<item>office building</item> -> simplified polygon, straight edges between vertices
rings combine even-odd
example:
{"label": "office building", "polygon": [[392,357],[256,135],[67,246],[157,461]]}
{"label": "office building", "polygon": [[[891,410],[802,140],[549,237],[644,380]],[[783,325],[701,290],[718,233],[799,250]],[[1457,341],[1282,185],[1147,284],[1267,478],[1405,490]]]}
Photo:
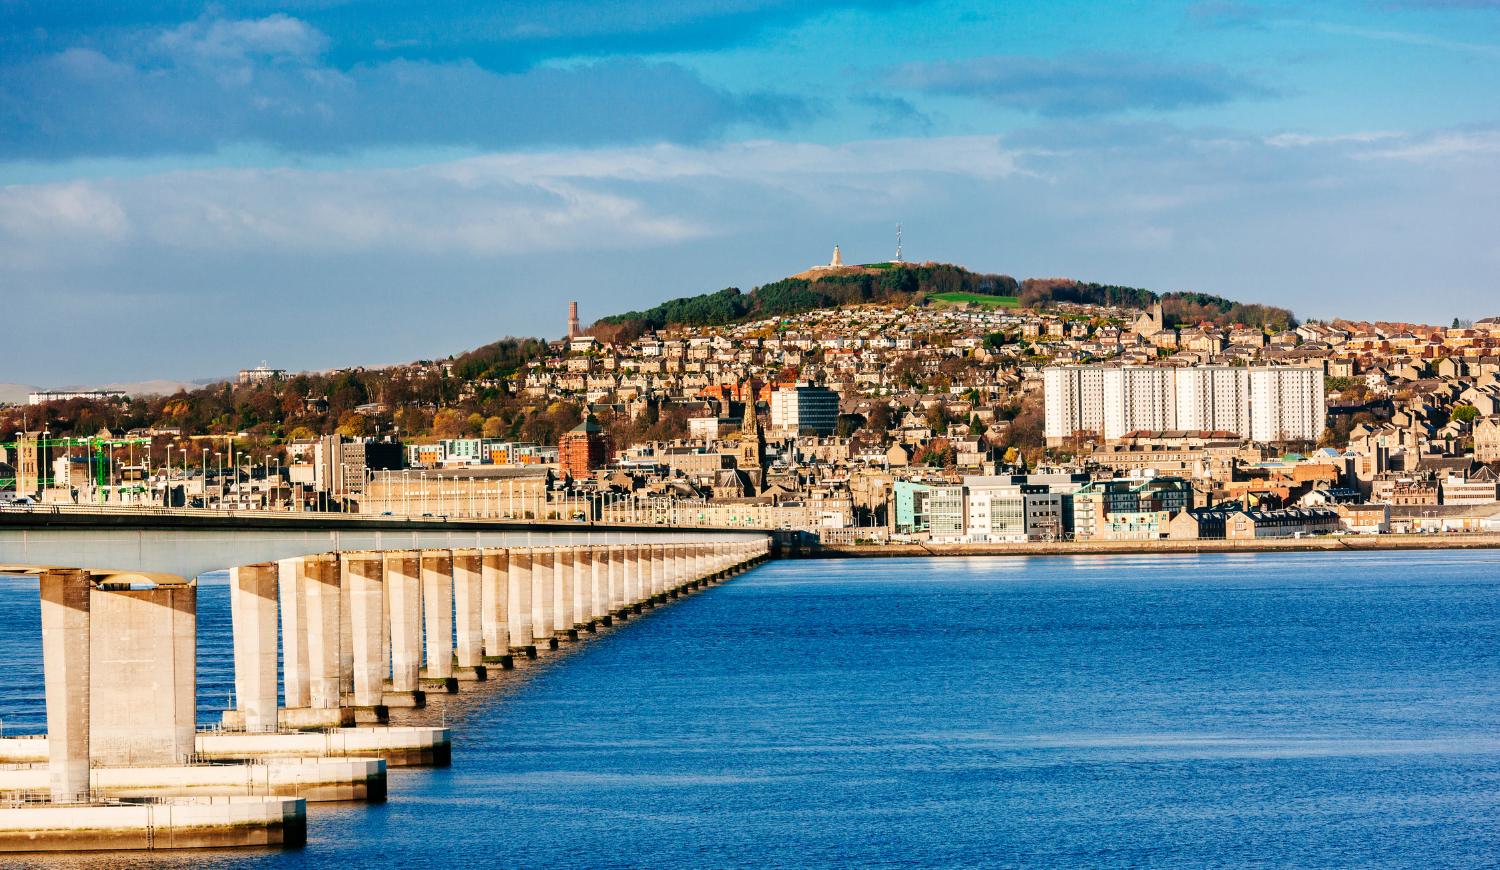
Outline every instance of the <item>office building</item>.
{"label": "office building", "polygon": [[791,434],[811,434],[826,436],[833,434],[836,429],[839,411],[838,394],[826,388],[805,386],[775,390],[771,395],[769,428],[775,431]]}

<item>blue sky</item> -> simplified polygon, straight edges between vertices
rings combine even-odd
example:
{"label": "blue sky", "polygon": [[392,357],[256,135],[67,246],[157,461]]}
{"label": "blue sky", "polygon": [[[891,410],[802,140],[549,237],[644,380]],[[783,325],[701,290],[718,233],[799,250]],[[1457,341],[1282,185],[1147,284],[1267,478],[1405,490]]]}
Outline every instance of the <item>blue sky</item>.
{"label": "blue sky", "polygon": [[1016,276],[1062,276],[1288,305],[1300,315],[1444,321],[1500,315],[1500,3],[1495,0],[1260,4],[1239,2],[990,4],[972,2],[696,0],[674,3],[51,3],[10,1],[0,22],[0,288],[14,323],[33,324],[48,353],[8,355],[0,380],[44,385],[220,375],[265,359],[293,369],[396,362],[460,351],[506,334],[560,334],[567,300],[578,299],[585,319],[725,286],[752,287],[826,260],[834,243],[854,262],[888,259],[901,222],[909,259],[933,259]]}

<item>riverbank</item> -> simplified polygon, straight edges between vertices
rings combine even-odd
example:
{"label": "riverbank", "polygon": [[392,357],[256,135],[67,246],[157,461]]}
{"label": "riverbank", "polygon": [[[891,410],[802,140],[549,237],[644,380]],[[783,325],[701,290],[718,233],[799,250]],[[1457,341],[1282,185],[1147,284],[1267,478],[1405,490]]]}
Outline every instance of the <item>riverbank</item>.
{"label": "riverbank", "polygon": [[1242,540],[1075,541],[1047,543],[841,545],[827,544],[801,548],[799,552],[783,551],[782,558],[859,558],[947,556],[1022,555],[1028,556],[1256,552],[1356,551],[1455,549],[1500,549],[1500,533],[1478,534],[1384,535],[1324,536],[1298,539],[1274,538]]}

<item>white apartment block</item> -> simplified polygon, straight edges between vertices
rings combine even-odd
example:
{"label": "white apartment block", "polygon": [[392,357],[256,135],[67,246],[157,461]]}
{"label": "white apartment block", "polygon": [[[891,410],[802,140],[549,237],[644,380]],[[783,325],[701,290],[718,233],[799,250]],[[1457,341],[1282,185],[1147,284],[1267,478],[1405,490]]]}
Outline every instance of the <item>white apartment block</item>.
{"label": "white apartment block", "polygon": [[1175,389],[1177,408],[1177,425],[1169,428],[1202,431],[1225,431],[1239,434],[1250,432],[1248,369],[1232,367],[1196,367],[1177,370],[1175,376]]}
{"label": "white apartment block", "polygon": [[1045,434],[1050,445],[1061,444],[1079,430],[1094,432],[1111,441],[1137,430],[1229,431],[1256,441],[1317,440],[1324,430],[1326,414],[1322,368],[1208,366],[1187,368],[1064,366],[1043,369]]}
{"label": "white apartment block", "polygon": [[1104,367],[1070,366],[1066,367],[1050,367],[1043,370],[1044,392],[1044,424],[1047,437],[1053,437],[1053,433],[1065,433],[1058,437],[1065,438],[1079,430],[1102,432],[1104,428]]}
{"label": "white apartment block", "polygon": [[1146,367],[1126,367],[1122,368],[1106,368],[1104,372],[1104,435],[1106,439],[1120,438],[1129,432],[1140,429],[1155,430],[1176,429],[1176,398],[1174,386],[1174,369]]}

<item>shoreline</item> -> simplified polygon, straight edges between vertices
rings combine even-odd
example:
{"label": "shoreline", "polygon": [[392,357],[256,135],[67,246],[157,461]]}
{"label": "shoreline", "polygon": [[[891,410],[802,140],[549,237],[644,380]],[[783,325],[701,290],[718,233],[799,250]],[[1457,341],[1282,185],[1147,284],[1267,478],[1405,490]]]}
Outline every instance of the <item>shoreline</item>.
{"label": "shoreline", "polygon": [[800,548],[800,552],[782,552],[780,558],[862,558],[942,556],[1060,556],[1083,555],[1233,553],[1254,552],[1369,552],[1403,550],[1468,549],[1500,549],[1500,533],[1433,535],[1353,535],[1295,539],[1271,538],[1248,540],[1185,540],[1057,542],[1053,543],[840,545],[826,544]]}

